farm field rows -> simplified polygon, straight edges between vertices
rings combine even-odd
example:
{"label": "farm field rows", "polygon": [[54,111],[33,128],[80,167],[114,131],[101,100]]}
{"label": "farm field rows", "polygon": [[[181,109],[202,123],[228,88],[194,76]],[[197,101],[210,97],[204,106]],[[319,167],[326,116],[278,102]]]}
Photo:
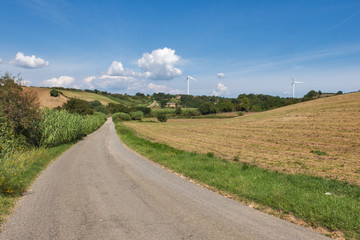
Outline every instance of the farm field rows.
{"label": "farm field rows", "polygon": [[337,179],[360,185],[360,97],[360,93],[353,93],[315,100],[260,113],[229,119],[170,119],[167,123],[132,122],[123,123],[133,129],[142,137],[155,142],[165,143],[170,146],[183,150],[204,153],[213,152],[216,156],[226,159],[249,163],[264,168],[292,174],[300,173]]}

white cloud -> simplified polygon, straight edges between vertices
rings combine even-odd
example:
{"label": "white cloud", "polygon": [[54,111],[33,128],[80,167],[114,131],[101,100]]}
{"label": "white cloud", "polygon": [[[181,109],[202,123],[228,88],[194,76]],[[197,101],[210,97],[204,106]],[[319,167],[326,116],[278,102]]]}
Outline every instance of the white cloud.
{"label": "white cloud", "polygon": [[0,58],[0,64],[2,62],[2,58]]}
{"label": "white cloud", "polygon": [[45,67],[49,65],[49,62],[44,60],[44,59],[37,57],[34,55],[29,56],[25,56],[22,52],[18,52],[15,57],[15,58],[11,63],[24,68],[38,68]]}
{"label": "white cloud", "polygon": [[219,78],[224,78],[225,77],[225,73],[218,73],[217,76]]}
{"label": "white cloud", "polygon": [[174,66],[179,63],[180,57],[175,54],[175,50],[165,47],[163,49],[159,49],[155,50],[150,53],[144,53],[140,59],[138,59],[138,67],[144,71],[143,75],[144,77],[156,80],[170,80],[177,76],[181,76],[182,71]]}
{"label": "white cloud", "polygon": [[136,79],[134,77],[130,76],[112,76],[107,74],[103,74],[105,75],[102,75],[98,78],[92,81],[92,82],[95,86],[100,88],[103,89],[124,90],[126,90],[141,89],[145,87],[145,81]]}
{"label": "white cloud", "polygon": [[228,87],[226,86],[222,83],[218,83],[217,86],[217,91],[213,91],[213,92],[215,96],[219,96],[225,94],[227,94],[225,95],[229,94]]}
{"label": "white cloud", "polygon": [[117,61],[113,61],[111,65],[108,69],[107,73],[109,74],[107,75],[114,75],[112,76],[119,75],[123,75],[124,73],[124,68],[122,63]]}
{"label": "white cloud", "polygon": [[158,85],[153,83],[149,83],[147,87],[151,90],[155,92],[162,92],[164,93],[177,94],[182,92],[178,89],[173,89],[168,87],[164,85]]}
{"label": "white cloud", "polygon": [[52,78],[44,81],[44,85],[45,84],[51,87],[67,87],[74,82],[75,79],[73,77],[69,76],[61,76],[58,78]]}
{"label": "white cloud", "polygon": [[94,76],[89,76],[91,77],[84,78],[83,81],[90,84],[92,81],[96,79],[96,77]]}

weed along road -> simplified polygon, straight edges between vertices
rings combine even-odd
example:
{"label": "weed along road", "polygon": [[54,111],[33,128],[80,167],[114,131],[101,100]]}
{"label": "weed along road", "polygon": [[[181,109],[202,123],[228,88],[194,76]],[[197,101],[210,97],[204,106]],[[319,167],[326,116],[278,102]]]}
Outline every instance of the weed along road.
{"label": "weed along road", "polygon": [[296,225],[265,214],[203,188],[162,168],[127,149],[119,140],[114,128],[113,122],[109,119],[99,130],[88,136],[66,152],[42,173],[31,188],[19,202],[13,214],[4,225],[4,229],[0,235],[0,239],[4,240],[19,239],[108,239],[327,239],[326,237]]}

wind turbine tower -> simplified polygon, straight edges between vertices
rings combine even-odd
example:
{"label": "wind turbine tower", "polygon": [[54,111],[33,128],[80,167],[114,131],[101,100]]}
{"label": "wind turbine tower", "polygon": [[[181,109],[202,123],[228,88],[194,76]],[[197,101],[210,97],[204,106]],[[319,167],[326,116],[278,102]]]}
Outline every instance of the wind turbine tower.
{"label": "wind turbine tower", "polygon": [[292,77],[292,81],[291,85],[293,89],[292,97],[295,98],[295,85],[300,83],[304,83],[305,82],[295,81]]}
{"label": "wind turbine tower", "polygon": [[190,80],[192,80],[196,81],[197,80],[189,75],[186,77],[185,83],[187,80],[187,95],[191,95],[189,94],[190,92]]}

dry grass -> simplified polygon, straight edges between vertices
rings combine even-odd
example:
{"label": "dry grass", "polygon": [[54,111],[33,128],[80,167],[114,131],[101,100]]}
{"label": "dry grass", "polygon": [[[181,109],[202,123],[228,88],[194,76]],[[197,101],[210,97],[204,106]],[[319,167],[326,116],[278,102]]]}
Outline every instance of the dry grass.
{"label": "dry grass", "polygon": [[76,91],[60,90],[66,97],[71,98],[78,98],[87,101],[92,101],[96,100],[100,101],[103,105],[107,105],[110,103],[117,103],[115,104],[119,103],[107,97],[102,95],[89,92],[81,91]]}
{"label": "dry grass", "polygon": [[62,106],[68,99],[65,97],[61,95],[57,97],[51,97],[50,94],[50,90],[52,90],[48,88],[30,87],[23,87],[23,90],[26,92],[30,92],[28,91],[34,92],[38,95],[37,96],[41,108],[47,107],[50,108],[54,108],[60,106]]}
{"label": "dry grass", "polygon": [[179,149],[203,153],[212,152],[219,157],[231,160],[237,157],[239,161],[254,164],[260,167],[292,174],[301,173],[343,180],[360,185],[360,93],[353,93],[320,99],[281,108],[266,112],[229,119],[172,119],[165,123],[156,123],[126,122],[126,126],[130,127],[143,137],[156,142],[161,142]]}

